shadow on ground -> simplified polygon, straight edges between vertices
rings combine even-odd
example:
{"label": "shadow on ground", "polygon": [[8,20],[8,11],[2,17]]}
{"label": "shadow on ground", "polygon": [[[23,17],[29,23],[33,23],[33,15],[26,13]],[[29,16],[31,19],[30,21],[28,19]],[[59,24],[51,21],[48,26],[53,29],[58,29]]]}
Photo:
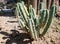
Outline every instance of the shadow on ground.
{"label": "shadow on ground", "polygon": [[30,36],[26,33],[20,33],[16,30],[11,30],[12,33],[10,34],[6,33],[8,32],[1,31],[0,34],[2,34],[6,36],[6,37],[1,38],[5,40],[6,38],[7,40],[5,44],[10,44],[14,43],[19,44],[28,44],[28,43],[32,44],[32,40],[33,41]]}

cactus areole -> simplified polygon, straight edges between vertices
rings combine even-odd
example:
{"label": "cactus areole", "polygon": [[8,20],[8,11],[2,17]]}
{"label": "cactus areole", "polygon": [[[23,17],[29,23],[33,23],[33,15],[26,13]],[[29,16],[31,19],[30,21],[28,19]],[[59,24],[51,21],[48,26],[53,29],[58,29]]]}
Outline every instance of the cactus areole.
{"label": "cactus areole", "polygon": [[[21,2],[16,4],[17,5],[16,9],[17,15],[15,16],[21,16],[21,17],[17,19],[19,23],[20,27],[21,28],[25,30],[25,32],[29,33],[31,36],[31,38],[35,39],[33,40],[37,40],[37,38],[39,38],[42,34],[42,36],[45,35],[48,29],[49,28],[53,18],[56,12],[56,5],[53,4],[50,10],[44,8],[44,4],[43,1],[40,5],[40,10],[38,11],[40,11],[39,15],[36,15],[36,11],[35,10],[32,6],[32,5],[29,6],[29,10],[28,12],[26,5],[25,7],[24,2]],[[40,28],[41,29],[44,31],[41,33],[39,32],[41,32]]]}

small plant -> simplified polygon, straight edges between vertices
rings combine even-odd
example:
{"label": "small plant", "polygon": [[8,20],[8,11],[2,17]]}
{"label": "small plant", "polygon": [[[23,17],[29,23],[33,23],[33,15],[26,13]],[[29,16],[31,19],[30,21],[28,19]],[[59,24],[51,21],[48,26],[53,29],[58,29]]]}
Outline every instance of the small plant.
{"label": "small plant", "polygon": [[[20,18],[18,18],[18,21],[21,28],[31,35],[31,38],[35,39],[33,40],[37,40],[37,38],[39,38],[41,36],[45,35],[48,29],[49,28],[52,21],[54,14],[55,16],[56,10],[56,6],[53,4],[50,10],[49,12],[49,10],[44,8],[44,3],[42,3],[44,2],[40,3],[40,10],[38,11],[40,11],[39,15],[36,15],[35,9],[34,9],[31,4],[29,7],[29,11],[28,12],[26,5],[25,7],[24,2],[21,2],[16,4],[17,5],[16,9],[17,15],[17,17],[20,16]],[[43,30],[41,34],[41,28]]]}

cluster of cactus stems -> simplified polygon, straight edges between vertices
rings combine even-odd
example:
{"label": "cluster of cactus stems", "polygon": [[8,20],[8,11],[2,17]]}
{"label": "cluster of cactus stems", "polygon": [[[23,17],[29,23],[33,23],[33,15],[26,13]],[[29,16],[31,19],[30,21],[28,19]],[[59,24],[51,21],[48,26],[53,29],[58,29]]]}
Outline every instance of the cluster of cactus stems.
{"label": "cluster of cactus stems", "polygon": [[[29,6],[29,10],[27,10],[27,8],[24,4],[24,2],[20,2],[15,5],[17,5],[16,9],[17,15],[17,17],[20,16],[20,18],[18,18],[18,23],[19,21],[20,28],[24,30],[31,35],[31,38],[35,39],[33,40],[37,40],[37,38],[39,38],[41,36],[45,35],[48,29],[49,28],[52,21],[54,14],[55,16],[56,10],[56,5],[54,3],[51,7],[50,10],[49,10],[45,8],[44,7],[44,3],[42,3],[44,2],[40,3],[40,6],[39,9],[40,7],[39,11],[39,15],[36,15],[36,11],[35,10],[32,6],[32,5]],[[42,33],[40,33],[41,31],[39,30],[42,29],[43,30]]]}

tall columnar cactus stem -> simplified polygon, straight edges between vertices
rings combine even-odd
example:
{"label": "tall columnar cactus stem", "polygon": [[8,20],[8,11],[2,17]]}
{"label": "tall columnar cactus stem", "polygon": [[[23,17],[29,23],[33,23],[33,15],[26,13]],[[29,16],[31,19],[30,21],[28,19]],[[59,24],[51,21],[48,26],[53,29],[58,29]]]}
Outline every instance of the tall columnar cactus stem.
{"label": "tall columnar cactus stem", "polygon": [[49,16],[49,10],[45,10],[45,15],[42,26],[45,26]]}
{"label": "tall columnar cactus stem", "polygon": [[42,36],[46,33],[52,21],[52,19],[54,16],[56,12],[56,6],[53,5],[50,10],[48,21],[45,28],[44,29],[43,34],[42,32]]}
{"label": "tall columnar cactus stem", "polygon": [[37,25],[36,28],[37,26],[37,30],[38,34],[40,34],[40,30],[44,17],[44,9],[42,12],[41,11],[39,16],[37,20],[36,18]]}
{"label": "tall columnar cactus stem", "polygon": [[[32,4],[29,9],[29,11],[30,17],[28,17],[32,20],[33,30],[32,28],[34,35],[36,41],[37,37],[36,25],[34,21],[35,21],[36,15],[34,8],[32,8]],[[34,17],[33,18],[33,16],[34,16]]]}
{"label": "tall columnar cactus stem", "polygon": [[39,10],[44,10],[44,4],[45,3],[41,2],[39,8]]}
{"label": "tall columnar cactus stem", "polygon": [[32,37],[33,38],[35,39],[35,36],[33,28],[32,20],[30,19],[29,18],[29,23],[30,27],[29,25],[30,29],[29,30]]}
{"label": "tall columnar cactus stem", "polygon": [[44,15],[45,11],[44,9],[40,14],[41,17],[39,19],[39,27],[41,27],[42,23],[44,19],[44,17],[45,13]]}
{"label": "tall columnar cactus stem", "polygon": [[24,4],[24,2],[22,0],[22,4],[25,12],[28,17],[29,15],[29,14],[27,10],[27,8]]}
{"label": "tall columnar cactus stem", "polygon": [[28,22],[27,16],[24,10],[23,4],[19,3],[19,7],[21,11],[23,17],[26,23]]}
{"label": "tall columnar cactus stem", "polygon": [[[33,7],[31,6],[33,5],[30,5],[29,10],[29,16],[30,18],[35,19],[36,17],[36,13]],[[33,18],[33,16],[34,16],[34,17]]]}
{"label": "tall columnar cactus stem", "polygon": [[[17,3],[17,8],[19,12],[18,12],[22,18],[21,19],[23,20],[23,22],[25,22],[26,25],[28,21],[27,16],[24,10],[24,6],[22,6],[22,3]],[[28,31],[27,28],[26,28],[27,26],[25,27],[25,30],[27,30]],[[21,24],[19,23],[19,24]],[[20,21],[19,21],[20,22]]]}

